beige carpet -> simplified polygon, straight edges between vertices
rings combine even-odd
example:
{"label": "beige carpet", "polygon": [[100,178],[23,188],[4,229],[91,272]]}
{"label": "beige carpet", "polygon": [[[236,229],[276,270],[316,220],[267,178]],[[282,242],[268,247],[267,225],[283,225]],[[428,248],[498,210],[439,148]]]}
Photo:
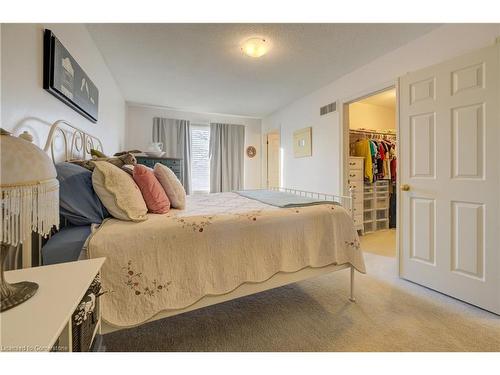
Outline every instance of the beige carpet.
{"label": "beige carpet", "polygon": [[345,270],[313,279],[155,322],[149,323],[137,328],[117,332],[103,336],[106,351],[500,351],[500,317],[396,277],[395,272],[395,259],[366,253],[368,275],[357,274],[356,296],[358,303],[351,303],[347,300],[349,271]]}
{"label": "beige carpet", "polygon": [[380,255],[392,257],[396,257],[396,229],[389,229],[387,230],[382,230],[366,234],[360,237],[361,248],[364,252],[368,252]]}

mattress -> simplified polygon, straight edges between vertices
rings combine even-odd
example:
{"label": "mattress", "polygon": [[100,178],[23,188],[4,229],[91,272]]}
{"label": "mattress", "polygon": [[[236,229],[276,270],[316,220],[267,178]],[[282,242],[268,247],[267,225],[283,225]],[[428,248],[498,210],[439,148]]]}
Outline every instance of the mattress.
{"label": "mattress", "polygon": [[359,240],[350,215],[343,207],[332,204],[287,208],[279,208],[232,193],[187,196],[186,210],[172,210],[167,214],[161,215],[149,214],[147,221],[138,223],[107,219],[92,234],[87,247],[89,257],[107,257],[101,276],[103,288],[109,292],[102,296],[102,318],[110,325],[121,327],[133,326],[145,322],[160,312],[166,310],[187,308],[205,296],[225,294],[234,290],[244,283],[265,281],[279,272],[295,272],[307,267],[322,267],[333,264],[352,264],[359,272],[365,272],[363,255],[359,247]]}
{"label": "mattress", "polygon": [[47,265],[68,262],[77,261],[80,257],[81,252],[88,237],[91,233],[91,228],[90,224],[85,226],[68,226],[63,228],[52,236],[42,248],[41,250],[42,256],[42,264]]}
{"label": "mattress", "polygon": [[304,207],[306,206],[322,204],[328,203],[333,204],[340,204],[334,201],[328,201],[325,199],[316,199],[291,193],[264,189],[257,189],[255,190],[251,190],[237,191],[236,193],[240,195],[263,203],[282,208]]}

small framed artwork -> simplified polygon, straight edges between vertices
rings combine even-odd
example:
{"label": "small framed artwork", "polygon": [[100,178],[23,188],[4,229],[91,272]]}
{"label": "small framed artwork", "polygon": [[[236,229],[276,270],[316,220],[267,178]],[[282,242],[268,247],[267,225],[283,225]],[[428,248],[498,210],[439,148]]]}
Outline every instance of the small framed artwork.
{"label": "small framed artwork", "polygon": [[92,81],[51,30],[45,29],[44,34],[44,53],[43,76],[43,88],[69,106],[91,121],[96,123],[98,116],[98,107],[99,93],[97,88]]}
{"label": "small framed artwork", "polygon": [[308,128],[301,129],[294,132],[293,137],[294,146],[293,147],[294,153],[294,157],[298,158],[312,156],[312,127],[306,127]]}

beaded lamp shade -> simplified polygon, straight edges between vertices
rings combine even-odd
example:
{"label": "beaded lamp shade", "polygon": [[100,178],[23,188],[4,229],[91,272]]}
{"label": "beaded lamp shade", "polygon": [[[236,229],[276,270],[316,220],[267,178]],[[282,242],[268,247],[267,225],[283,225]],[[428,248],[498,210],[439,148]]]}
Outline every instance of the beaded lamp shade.
{"label": "beaded lamp shade", "polygon": [[0,137],[1,167],[0,185],[2,209],[1,214],[0,241],[5,244],[15,246],[23,242],[24,237],[32,231],[46,236],[53,226],[59,224],[59,184],[56,178],[56,170],[50,158],[39,148],[28,141],[14,136],[8,135],[3,131]]}
{"label": "beaded lamp shade", "polygon": [[0,186],[1,210],[0,233],[1,250],[0,267],[0,311],[4,311],[20,304],[35,294],[38,288],[37,284],[26,281],[10,285],[4,278],[4,263],[9,249],[22,243],[25,239],[30,238],[31,232],[35,232],[44,236],[48,235],[53,226],[59,226],[59,185],[55,168],[49,157],[40,149],[25,139],[12,136],[2,129],[0,133]]}

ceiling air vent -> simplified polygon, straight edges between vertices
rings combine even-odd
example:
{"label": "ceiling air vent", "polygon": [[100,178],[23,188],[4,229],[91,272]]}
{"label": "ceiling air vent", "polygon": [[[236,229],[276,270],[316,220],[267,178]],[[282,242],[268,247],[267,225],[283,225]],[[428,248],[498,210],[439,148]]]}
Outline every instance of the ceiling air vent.
{"label": "ceiling air vent", "polygon": [[333,102],[320,108],[320,115],[322,116],[332,112],[335,112],[337,108],[337,103],[335,102]]}

